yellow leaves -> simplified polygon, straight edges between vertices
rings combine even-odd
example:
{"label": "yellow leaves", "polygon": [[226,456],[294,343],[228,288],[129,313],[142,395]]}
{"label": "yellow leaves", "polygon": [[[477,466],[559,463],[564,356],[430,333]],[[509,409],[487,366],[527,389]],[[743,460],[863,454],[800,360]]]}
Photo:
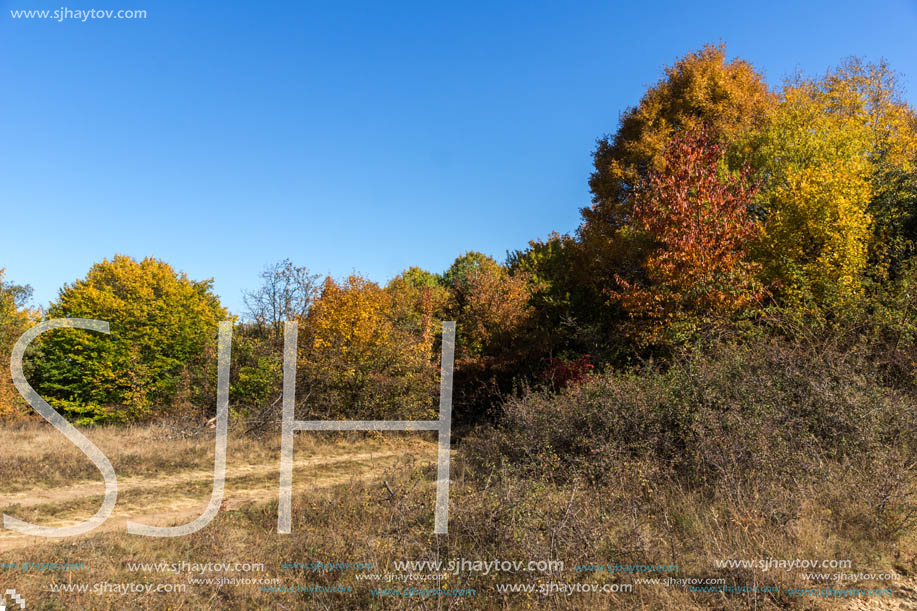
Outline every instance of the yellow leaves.
{"label": "yellow leaves", "polygon": [[785,87],[782,99],[758,143],[758,164],[771,179],[762,203],[768,212],[767,234],[763,250],[771,275],[784,281],[790,301],[813,300],[821,304],[841,303],[861,293],[875,226],[870,206],[882,188],[881,174],[894,167],[907,172],[917,155],[917,124],[912,110],[899,100],[893,75],[885,64],[871,65],[852,59],[819,81],[801,81]]}
{"label": "yellow leaves", "polygon": [[[126,256],[117,255],[92,266],[85,278],[63,288],[59,298],[49,309],[49,317],[79,317],[108,321],[112,330],[109,336],[81,331],[59,331],[39,338],[44,357],[35,364],[38,387],[47,397],[69,401],[67,411],[86,420],[112,418],[122,420],[150,416],[155,408],[173,401],[182,375],[204,376],[207,348],[216,336],[217,324],[228,316],[211,290],[211,281],[196,282],[159,260],[148,258],[138,261]],[[110,412],[97,406],[114,406]]]}
{"label": "yellow leaves", "polygon": [[299,363],[306,387],[310,389],[309,409],[318,415],[339,418],[345,416],[398,419],[424,417],[432,402],[434,371],[430,358],[433,338],[398,324],[399,309],[394,306],[396,295],[359,276],[352,276],[339,284],[330,278],[326,279],[320,297],[316,300],[302,324]]}
{"label": "yellow leaves", "polygon": [[[26,308],[25,303],[31,293],[31,287],[10,284],[4,280],[5,270],[0,267],[0,348],[3,354],[9,355],[15,342],[24,331],[38,320],[38,312]],[[22,406],[17,392],[13,386],[9,366],[0,369],[0,418],[13,417],[21,415],[21,411],[16,408]]]}
{"label": "yellow leaves", "polygon": [[837,105],[824,84],[807,81],[785,89],[783,97],[758,143],[758,166],[770,179],[761,201],[768,213],[762,252],[772,279],[780,280],[790,301],[814,299],[822,304],[842,302],[861,293],[872,226],[868,206],[873,194],[871,183],[873,143],[866,122],[837,111]]}
{"label": "yellow leaves", "polygon": [[875,161],[898,167],[905,171],[911,171],[917,158],[917,127],[913,110],[903,101],[894,73],[884,61],[877,64],[868,64],[856,58],[845,61],[838,69],[829,73],[823,80],[822,88],[826,106],[836,113],[862,125],[868,130],[872,155]]}

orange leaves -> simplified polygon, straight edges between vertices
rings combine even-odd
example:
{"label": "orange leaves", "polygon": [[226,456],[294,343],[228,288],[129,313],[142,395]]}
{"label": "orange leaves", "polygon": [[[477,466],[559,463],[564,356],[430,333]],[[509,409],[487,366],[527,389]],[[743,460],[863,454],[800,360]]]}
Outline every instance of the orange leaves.
{"label": "orange leaves", "polygon": [[510,275],[502,267],[493,269],[478,269],[468,274],[461,286],[456,289],[460,292],[459,298],[463,303],[460,319],[471,342],[471,347],[485,350],[507,342],[510,338],[520,332],[528,321],[531,311],[529,303],[532,292],[531,281],[527,274],[521,273]]}
{"label": "orange leaves", "polygon": [[746,169],[730,174],[724,168],[722,148],[704,131],[684,133],[672,139],[664,154],[666,171],[652,171],[633,192],[633,223],[637,229],[644,231],[653,245],[638,278],[629,280],[615,276],[620,289],[609,292],[632,317],[650,321],[650,336],[662,329],[659,323],[684,322],[704,316],[730,316],[761,299],[764,290],[755,278],[759,266],[746,260],[746,245],[760,234],[761,226],[750,213],[750,205],[758,189]]}
{"label": "orange leaves", "polygon": [[[38,312],[28,310],[25,305],[31,294],[31,288],[27,286],[20,286],[5,281],[5,269],[0,266],[0,347],[5,355],[9,355],[13,345],[22,333],[38,319]],[[22,415],[15,407],[19,401],[18,394],[12,384],[8,365],[0,370],[0,418],[15,417]]]}
{"label": "orange leaves", "polygon": [[299,363],[301,382],[309,397],[305,405],[313,415],[321,417],[359,417],[375,419],[421,418],[430,416],[435,380],[434,368],[430,359],[432,338],[403,324],[399,317],[402,307],[396,307],[399,296],[396,291],[388,291],[359,276],[352,276],[340,284],[330,278],[326,279],[320,296],[311,307],[301,328]]}
{"label": "orange leaves", "polygon": [[582,234],[594,240],[614,239],[614,231],[628,222],[630,192],[649,171],[660,171],[666,167],[665,150],[672,137],[680,131],[695,130],[707,125],[716,136],[732,142],[761,125],[776,100],[761,76],[748,62],[740,59],[726,60],[726,47],[707,45],[699,51],[686,55],[665,70],[665,77],[647,91],[637,106],[629,109],[622,115],[619,129],[614,136],[600,139],[594,154],[595,170],[589,180],[595,206],[582,210],[585,223]]}

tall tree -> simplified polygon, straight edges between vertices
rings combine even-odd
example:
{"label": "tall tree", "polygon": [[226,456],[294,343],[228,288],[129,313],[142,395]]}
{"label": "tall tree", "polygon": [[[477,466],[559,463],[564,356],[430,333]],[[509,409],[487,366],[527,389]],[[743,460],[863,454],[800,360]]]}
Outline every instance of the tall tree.
{"label": "tall tree", "polygon": [[872,238],[869,245],[870,256],[869,271],[881,281],[887,272],[895,273],[905,260],[915,249],[917,210],[915,203],[917,164],[917,114],[904,98],[903,89],[896,74],[885,61],[869,63],[855,57],[846,60],[837,68],[828,72],[819,84],[828,111],[848,118],[862,124],[867,134],[869,152],[867,156],[871,167],[869,178],[872,194],[867,210],[873,220]]}
{"label": "tall tree", "polygon": [[879,279],[911,249],[907,245],[913,232],[914,206],[912,173],[917,162],[917,116],[903,100],[894,74],[885,63],[869,64],[853,57],[819,79],[796,77],[784,86],[780,101],[764,127],[748,140],[753,162],[766,180],[759,204],[767,225],[760,255],[771,278],[782,284],[784,301],[812,310],[833,305],[841,306],[862,295],[869,276]]}
{"label": "tall tree", "polygon": [[632,190],[651,172],[664,170],[667,143],[675,133],[707,126],[718,140],[731,144],[763,123],[776,99],[758,72],[747,62],[740,59],[726,60],[725,45],[708,46],[687,55],[665,70],[665,77],[647,91],[637,106],[627,109],[621,117],[617,133],[599,139],[593,155],[595,169],[589,182],[593,197],[593,205],[583,210],[584,224],[582,232],[594,248],[602,249],[603,242],[614,241],[616,232],[628,223],[631,216],[630,203]]}
{"label": "tall tree", "polygon": [[786,302],[809,308],[823,305],[842,304],[861,294],[873,221],[868,208],[875,191],[871,180],[873,142],[868,124],[859,116],[842,111],[822,82],[802,79],[785,87],[779,104],[766,127],[756,136],[754,162],[766,181],[759,203],[766,222],[760,257],[765,263],[769,278],[782,285],[782,296]]}
{"label": "tall tree", "polygon": [[[0,267],[0,352],[4,360],[8,359],[15,342],[37,317],[37,312],[31,311],[26,307],[33,291],[29,285],[18,285],[5,280],[5,269]],[[0,417],[12,417],[20,414],[18,394],[12,384],[9,366],[2,366],[0,370]]]}
{"label": "tall tree", "polygon": [[76,317],[102,320],[110,324],[110,335],[75,329],[58,329],[42,335],[31,352],[36,389],[51,405],[68,417],[83,423],[98,421],[127,421],[151,417],[168,409],[178,397],[184,379],[195,378],[189,385],[192,395],[205,386],[201,380],[210,377],[212,361],[206,356],[215,354],[218,322],[227,318],[227,313],[212,290],[212,280],[194,281],[162,261],[150,258],[137,261],[127,256],[117,255],[92,266],[85,278],[63,287],[48,312],[50,318]]}
{"label": "tall tree", "polygon": [[748,260],[746,245],[760,234],[761,226],[750,211],[758,188],[747,167],[731,173],[726,167],[723,148],[704,130],[681,133],[670,141],[664,153],[664,170],[652,170],[632,194],[635,226],[646,233],[651,247],[648,258],[636,278],[616,277],[620,288],[610,291],[612,297],[621,302],[645,340],[658,341],[662,333],[692,333],[699,324],[718,319],[727,319],[760,300],[764,290],[756,276],[760,266]]}

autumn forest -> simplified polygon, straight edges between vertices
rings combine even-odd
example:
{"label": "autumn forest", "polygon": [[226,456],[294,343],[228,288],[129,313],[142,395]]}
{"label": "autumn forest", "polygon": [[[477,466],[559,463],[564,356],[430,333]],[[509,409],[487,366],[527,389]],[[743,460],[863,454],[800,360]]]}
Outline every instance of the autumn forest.
{"label": "autumn forest", "polygon": [[[69,421],[90,431],[160,422],[200,428],[216,411],[217,324],[234,320],[229,407],[233,431],[256,437],[276,432],[282,383],[283,321],[298,321],[297,417],[301,419],[436,419],[442,320],[457,323],[453,414],[461,477],[454,490],[450,554],[582,558],[624,553],[641,562],[678,562],[690,572],[779,586],[783,592],[761,596],[761,608],[803,608],[809,599],[785,595],[801,582],[797,574],[714,567],[715,558],[789,556],[841,557],[903,574],[917,570],[917,166],[917,113],[905,100],[893,65],[848,57],[816,77],[800,75],[769,84],[753,65],[711,44],[678,59],[597,138],[589,184],[593,200],[582,208],[578,230],[539,238],[499,260],[476,251],[460,253],[446,270],[410,268],[383,284],[357,274],[344,278],[323,277],[279,252],[245,295],[245,311],[227,312],[208,279],[194,279],[155,256],[140,260],[114,253],[65,286],[48,307],[33,305],[27,278],[0,278],[0,344],[7,355],[23,331],[43,319],[74,317],[109,321],[111,335],[60,329],[40,336],[26,354],[25,371],[32,387]],[[709,593],[669,590],[648,599],[616,598],[613,607],[702,608],[715,600]],[[13,429],[38,419],[0,370],[0,417]],[[421,494],[407,514],[428,521],[431,501]],[[722,595],[716,608],[743,608],[748,599]],[[573,608],[577,602],[559,599],[554,608]]]}

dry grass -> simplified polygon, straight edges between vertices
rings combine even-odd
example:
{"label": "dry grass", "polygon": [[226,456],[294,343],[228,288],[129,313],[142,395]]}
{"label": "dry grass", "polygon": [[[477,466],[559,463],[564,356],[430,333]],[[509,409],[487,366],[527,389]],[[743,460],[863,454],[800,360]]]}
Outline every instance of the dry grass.
{"label": "dry grass", "polygon": [[[127,515],[186,522],[206,505],[213,449],[211,433],[184,438],[169,427],[89,430],[88,434],[112,459],[125,490],[113,528],[86,537],[0,551],[2,562],[84,562],[83,570],[45,572],[4,571],[3,582],[25,594],[31,608],[276,609],[849,609],[850,600],[788,594],[788,588],[885,588],[889,581],[831,582],[803,579],[804,571],[716,567],[720,560],[796,559],[851,560],[847,573],[899,573],[912,580],[917,571],[917,537],[915,532],[917,420],[913,388],[886,381],[863,354],[837,349],[809,351],[771,342],[693,355],[667,369],[606,376],[559,394],[534,392],[507,403],[500,430],[481,429],[455,444],[448,535],[433,536],[435,448],[432,434],[298,434],[292,535],[276,535],[278,439],[231,436],[226,503],[211,525],[190,536],[161,540],[127,535],[122,528]],[[0,492],[9,513],[41,521],[86,518],[100,499],[101,482],[90,495],[86,482],[99,476],[56,433],[28,428],[4,433],[12,441],[4,455]],[[361,573],[396,574],[395,561],[456,560],[563,560],[565,568],[544,572],[465,572],[442,581],[446,588],[474,588],[476,596],[419,598],[374,595],[373,588],[399,585],[359,580]],[[579,572],[576,564],[678,564],[677,578],[723,579],[728,586],[771,586],[781,591],[746,595],[688,591],[687,587],[637,584],[630,593],[508,593],[497,591],[501,584],[630,584],[632,575]],[[281,586],[353,588],[347,593],[264,592],[259,585],[189,585],[187,574],[131,572],[127,562],[180,562],[263,562],[262,574],[214,573],[203,577],[278,579]],[[183,593],[110,595],[49,592],[49,583],[183,583]],[[283,570],[281,562],[372,562],[373,570]],[[54,490],[30,490],[29,477],[54,479]],[[878,608],[879,598],[860,597],[857,608]],[[898,594],[887,600],[906,600],[900,585],[892,585]]]}
{"label": "dry grass", "polygon": [[[682,587],[638,586],[633,593],[554,595],[497,593],[499,583],[609,583],[630,581],[629,577],[577,573],[573,564],[606,561],[678,563],[681,577],[725,577],[730,585],[807,586],[798,573],[763,574],[759,571],[713,569],[713,558],[851,558],[858,570],[888,570],[894,555],[890,548],[865,549],[838,538],[826,524],[823,512],[814,502],[781,530],[744,519],[755,499],[736,507],[730,495],[706,497],[674,485],[652,492],[623,468],[601,488],[560,485],[494,473],[487,484],[460,462],[454,475],[449,536],[432,535],[434,487],[429,459],[410,453],[384,470],[388,488],[379,479],[346,481],[328,488],[317,488],[294,496],[293,534],[276,535],[276,501],[261,499],[224,509],[209,527],[190,536],[165,541],[111,532],[3,554],[3,561],[85,562],[85,570],[38,573],[7,571],[4,578],[39,608],[92,609],[108,608],[175,609],[298,609],[433,608],[478,609],[645,609],[834,608],[831,601],[763,595],[756,597],[689,593]],[[420,600],[371,595],[371,586],[355,577],[362,572],[395,573],[394,561],[452,559],[565,559],[567,567],[552,574],[465,574],[447,580],[448,587],[475,588],[477,596]],[[204,576],[278,578],[283,585],[353,587],[350,593],[263,593],[258,585],[191,585],[181,594],[105,595],[48,592],[48,583],[187,583],[188,575],[129,571],[127,562],[180,562],[259,562],[265,565],[264,573],[214,572]],[[281,570],[281,562],[372,562],[374,571]],[[914,565],[913,541],[901,542],[896,569]]]}

